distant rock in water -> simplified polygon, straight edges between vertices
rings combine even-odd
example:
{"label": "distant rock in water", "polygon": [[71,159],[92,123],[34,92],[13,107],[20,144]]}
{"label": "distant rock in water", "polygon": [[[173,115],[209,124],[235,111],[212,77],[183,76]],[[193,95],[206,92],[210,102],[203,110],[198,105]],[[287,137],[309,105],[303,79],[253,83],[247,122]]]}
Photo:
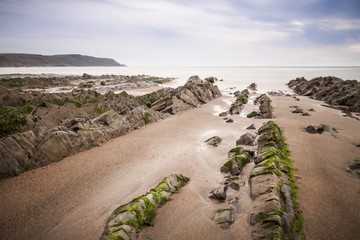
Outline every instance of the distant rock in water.
{"label": "distant rock in water", "polygon": [[345,81],[339,78],[338,77],[327,77],[321,77],[315,78],[309,81],[304,78],[297,78],[289,82],[288,86],[293,89],[295,93],[315,99],[324,101],[329,104],[334,105],[343,105],[348,107],[348,111],[353,112],[360,112],[360,83],[356,80],[347,80]]}
{"label": "distant rock in water", "polygon": [[109,58],[99,58],[77,54],[59,55],[53,55],[49,56],[45,55],[29,54],[0,54],[0,67],[40,67],[45,66],[43,67],[54,66],[127,66],[123,64],[120,64],[114,60]]}

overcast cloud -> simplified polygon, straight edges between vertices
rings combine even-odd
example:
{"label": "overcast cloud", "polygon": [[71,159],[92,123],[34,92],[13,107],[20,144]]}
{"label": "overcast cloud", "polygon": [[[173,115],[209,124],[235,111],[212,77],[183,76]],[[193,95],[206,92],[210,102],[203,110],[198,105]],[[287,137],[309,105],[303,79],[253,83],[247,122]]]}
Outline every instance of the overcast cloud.
{"label": "overcast cloud", "polygon": [[228,65],[243,66],[304,65],[308,66],[335,65],[360,65],[360,5],[358,0],[303,0],[299,1],[277,0],[239,0],[154,0],[79,0],[75,1],[65,0],[60,1],[46,0],[0,0],[0,52],[15,53],[63,54],[72,53],[113,58],[119,62],[131,65],[197,65],[212,65],[223,66]]}

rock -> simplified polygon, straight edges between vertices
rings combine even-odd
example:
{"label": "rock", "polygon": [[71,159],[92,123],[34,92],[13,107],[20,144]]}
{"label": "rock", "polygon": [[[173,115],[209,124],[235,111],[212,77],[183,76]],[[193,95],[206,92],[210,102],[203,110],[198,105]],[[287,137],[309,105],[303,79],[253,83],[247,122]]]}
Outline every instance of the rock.
{"label": "rock", "polygon": [[324,127],[320,126],[321,127],[317,127],[316,131],[318,134],[322,134],[325,130]]}
{"label": "rock", "polygon": [[255,138],[252,134],[248,133],[246,133],[242,135],[241,136],[236,142],[237,147],[239,145],[251,145],[249,146],[253,145]]}
{"label": "rock", "polygon": [[252,124],[245,129],[256,129],[254,124]]}
{"label": "rock", "polygon": [[223,209],[219,209],[216,213],[214,217],[214,221],[219,224],[220,224],[221,227],[225,229],[228,229],[230,225],[234,222],[234,209],[232,208],[227,208]]}
{"label": "rock", "polygon": [[316,134],[317,132],[317,130],[314,126],[310,125],[306,127],[305,130],[307,132],[312,134]]}
{"label": "rock", "polygon": [[230,118],[231,119],[226,120],[226,123],[230,123],[234,122],[234,120]]}
{"label": "rock", "polygon": [[360,169],[360,159],[355,159],[354,162],[350,163],[348,166],[349,169],[351,170],[355,170]]}
{"label": "rock", "polygon": [[235,182],[231,182],[229,185],[229,187],[237,191],[241,188],[240,187],[239,184]]}
{"label": "rock", "polygon": [[355,80],[347,80],[345,81],[341,79],[336,77],[329,76],[327,77],[320,77],[312,79],[309,81],[304,78],[297,78],[292,80],[288,83],[289,87],[293,89],[295,93],[319,100],[325,101],[327,103],[333,105],[339,105],[348,106],[350,112],[360,112],[360,83]]}
{"label": "rock", "polygon": [[222,142],[222,139],[220,137],[216,136],[215,136],[213,137],[212,137],[206,140],[205,142],[209,145],[218,146],[218,144]]}
{"label": "rock", "polygon": [[204,81],[207,81],[211,83],[214,83],[219,80],[215,77],[208,77],[204,79],[206,80]]}
{"label": "rock", "polygon": [[90,79],[92,76],[86,73],[83,73],[82,78],[86,79]]}
{"label": "rock", "polygon": [[228,113],[227,112],[223,112],[219,114],[220,117],[224,117],[228,115]]}
{"label": "rock", "polygon": [[356,144],[356,147],[360,147],[360,144]]}
{"label": "rock", "polygon": [[302,112],[302,116],[309,116],[311,115],[307,112],[303,113]]}
{"label": "rock", "polygon": [[307,111],[314,112],[316,111],[312,108],[311,108]]}
{"label": "rock", "polygon": [[297,107],[296,108],[293,112],[292,110],[292,113],[303,113],[303,110],[301,108]]}
{"label": "rock", "polygon": [[241,92],[239,90],[234,92],[234,96],[236,97],[240,96]]}
{"label": "rock", "polygon": [[272,111],[271,100],[266,94],[262,94],[261,96],[260,94],[259,100],[260,104],[259,108],[261,113],[261,118],[272,118]]}
{"label": "rock", "polygon": [[215,189],[210,192],[212,194],[209,197],[209,198],[214,199],[216,199],[220,201],[225,201],[226,199],[226,194],[227,186],[223,186],[219,187]]}
{"label": "rock", "polygon": [[253,111],[247,115],[247,118],[257,117],[261,115],[256,111]]}
{"label": "rock", "polygon": [[257,91],[257,87],[256,83],[251,83],[247,88],[253,91]]}

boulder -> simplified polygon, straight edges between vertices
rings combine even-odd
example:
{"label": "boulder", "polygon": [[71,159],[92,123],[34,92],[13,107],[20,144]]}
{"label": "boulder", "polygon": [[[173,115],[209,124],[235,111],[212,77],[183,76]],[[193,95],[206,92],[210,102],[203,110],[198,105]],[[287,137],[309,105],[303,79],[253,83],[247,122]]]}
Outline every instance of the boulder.
{"label": "boulder", "polygon": [[220,137],[216,136],[215,136],[213,137],[212,137],[206,140],[205,142],[209,145],[218,146],[218,144],[222,142],[222,139]]}
{"label": "boulder", "polygon": [[224,209],[219,209],[216,213],[214,217],[214,221],[220,225],[222,227],[220,228],[228,229],[230,225],[234,222],[234,209],[232,208],[226,208]]}
{"label": "boulder", "polygon": [[219,187],[215,189],[210,192],[212,194],[209,197],[209,198],[214,199],[216,199],[220,201],[225,201],[226,199],[226,194],[227,186],[223,186]]}
{"label": "boulder", "polygon": [[257,87],[256,83],[251,83],[247,88],[253,91],[257,91]]}
{"label": "boulder", "polygon": [[248,133],[244,133],[246,134],[241,135],[239,139],[236,142],[237,147],[239,145],[247,145],[252,146],[254,143],[255,138],[252,134]]}

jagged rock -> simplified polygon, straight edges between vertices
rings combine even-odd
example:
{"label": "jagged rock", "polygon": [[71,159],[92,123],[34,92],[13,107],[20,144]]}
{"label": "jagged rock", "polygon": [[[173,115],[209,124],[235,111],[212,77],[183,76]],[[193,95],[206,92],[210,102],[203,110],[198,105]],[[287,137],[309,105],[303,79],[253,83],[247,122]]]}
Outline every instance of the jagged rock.
{"label": "jagged rock", "polygon": [[307,112],[303,113],[302,112],[302,116],[309,116],[311,115]]}
{"label": "jagged rock", "polygon": [[256,129],[254,124],[252,124],[245,129]]}
{"label": "jagged rock", "polygon": [[230,225],[234,222],[234,209],[232,208],[226,208],[224,209],[219,209],[216,213],[214,217],[214,221],[218,223],[222,228],[227,229],[228,229]]}
{"label": "jagged rock", "polygon": [[222,142],[222,139],[220,137],[216,136],[215,136],[213,137],[212,137],[206,140],[205,142],[209,145],[218,146],[218,144]]}
{"label": "jagged rock", "polygon": [[46,165],[60,160],[66,157],[99,145],[115,137],[126,134],[149,123],[157,121],[167,116],[191,108],[196,107],[222,95],[219,89],[208,81],[204,81],[196,76],[190,77],[185,85],[176,89],[162,89],[157,92],[136,98],[124,92],[117,94],[109,92],[103,95],[95,91],[76,88],[68,93],[48,94],[38,93],[32,94],[15,90],[10,91],[0,86],[0,92],[5,92],[0,100],[1,104],[13,104],[11,98],[18,100],[19,107],[29,107],[31,113],[25,117],[29,123],[22,128],[28,131],[9,136],[0,140],[0,178],[15,176],[25,171]]}
{"label": "jagged rock", "polygon": [[262,94],[259,100],[260,104],[259,108],[261,113],[261,118],[272,118],[272,111],[271,100],[266,94]]}
{"label": "jagged rock", "polygon": [[207,81],[211,83],[214,83],[219,80],[215,77],[208,77],[204,79],[206,80],[204,81]]}
{"label": "jagged rock", "polygon": [[257,91],[257,87],[256,83],[251,83],[247,88],[253,91]]}
{"label": "jagged rock", "polygon": [[233,123],[235,121],[232,119],[228,119],[227,118],[226,123]]}
{"label": "jagged rock", "polygon": [[212,194],[209,197],[209,198],[214,199],[216,199],[220,201],[225,201],[226,199],[226,194],[227,186],[223,186],[219,187],[215,189],[210,192]]}
{"label": "jagged rock", "polygon": [[237,147],[239,145],[251,145],[249,146],[253,145],[255,138],[252,134],[248,133],[246,133],[242,135],[241,136],[236,142]]}
{"label": "jagged rock", "polygon": [[360,82],[353,80],[347,80],[345,81],[341,79],[336,77],[321,77],[315,78],[309,81],[304,78],[297,78],[288,82],[289,87],[293,89],[295,93],[313,98],[317,100],[322,100],[329,104],[334,105],[343,105],[349,107],[349,111],[354,112],[360,112]]}

